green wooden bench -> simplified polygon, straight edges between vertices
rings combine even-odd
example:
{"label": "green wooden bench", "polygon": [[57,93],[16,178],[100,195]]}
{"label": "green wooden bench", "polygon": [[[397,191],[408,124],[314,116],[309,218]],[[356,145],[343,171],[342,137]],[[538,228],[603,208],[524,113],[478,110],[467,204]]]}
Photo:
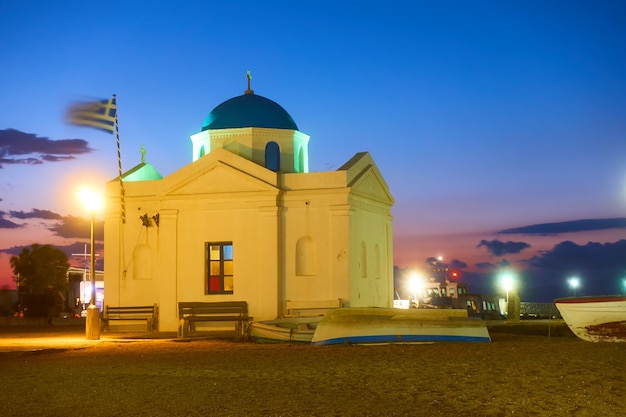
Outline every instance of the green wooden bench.
{"label": "green wooden bench", "polygon": [[112,306],[106,305],[101,317],[103,330],[108,330],[110,321],[146,321],[148,331],[154,331],[158,329],[158,305],[156,304],[150,306]]}
{"label": "green wooden bench", "polygon": [[240,334],[242,338],[246,338],[247,327],[252,319],[248,313],[248,305],[246,301],[225,301],[221,302],[178,302],[179,310],[179,324],[178,337],[188,337],[191,332],[195,332],[196,328],[195,324],[199,322],[234,322],[236,331]]}

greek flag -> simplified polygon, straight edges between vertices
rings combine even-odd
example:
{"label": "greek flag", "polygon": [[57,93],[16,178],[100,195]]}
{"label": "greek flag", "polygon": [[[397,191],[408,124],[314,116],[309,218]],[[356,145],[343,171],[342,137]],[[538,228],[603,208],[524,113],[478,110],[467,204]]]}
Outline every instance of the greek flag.
{"label": "greek flag", "polygon": [[67,119],[69,123],[77,125],[96,128],[111,133],[115,132],[116,101],[115,97],[111,99],[80,103],[70,106],[67,112]]}

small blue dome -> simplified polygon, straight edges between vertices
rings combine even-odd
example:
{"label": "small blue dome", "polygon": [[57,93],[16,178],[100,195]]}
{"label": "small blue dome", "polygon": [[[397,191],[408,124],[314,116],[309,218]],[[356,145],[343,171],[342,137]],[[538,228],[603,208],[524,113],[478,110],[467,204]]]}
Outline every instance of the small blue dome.
{"label": "small blue dome", "polygon": [[261,96],[249,93],[232,98],[220,104],[212,110],[206,118],[201,131],[212,129],[223,129],[253,127],[298,130],[296,123],[283,107],[271,100]]}

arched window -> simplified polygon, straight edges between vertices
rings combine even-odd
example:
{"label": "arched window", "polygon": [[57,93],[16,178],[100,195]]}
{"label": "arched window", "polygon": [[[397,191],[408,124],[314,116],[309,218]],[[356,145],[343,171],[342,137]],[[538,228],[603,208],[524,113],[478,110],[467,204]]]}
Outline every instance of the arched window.
{"label": "arched window", "polygon": [[266,168],[276,172],[280,172],[280,150],[279,145],[275,142],[267,142],[265,149],[265,166]]}
{"label": "arched window", "polygon": [[309,235],[298,239],[296,246],[296,275],[303,276],[311,276],[316,274],[315,267],[315,258],[316,256],[315,243]]}
{"label": "arched window", "polygon": [[205,147],[203,146],[202,145],[199,151],[199,158],[203,157],[205,154]]}

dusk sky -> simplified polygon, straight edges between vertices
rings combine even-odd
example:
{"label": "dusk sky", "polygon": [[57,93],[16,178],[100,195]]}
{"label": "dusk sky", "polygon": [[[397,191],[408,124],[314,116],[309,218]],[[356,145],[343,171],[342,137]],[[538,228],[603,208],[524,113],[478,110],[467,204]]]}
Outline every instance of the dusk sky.
{"label": "dusk sky", "polygon": [[117,176],[117,154],[113,135],[65,123],[65,111],[73,102],[117,97],[123,169],[128,170],[141,161],[140,146],[147,148],[146,158],[164,177],[191,162],[191,135],[199,132],[209,111],[225,100],[244,93],[247,69],[252,73],[252,90],[284,106],[303,133],[309,134],[310,171],[337,170],[357,152],[369,151],[393,193],[394,264],[406,271],[422,266],[427,258],[441,256],[459,270],[475,292],[493,289],[499,271],[513,270],[521,280],[522,299],[545,301],[571,294],[565,279],[576,274],[583,282],[578,294],[618,293],[626,276],[626,4],[622,1],[238,1],[234,2],[133,0],[109,2],[1,0],[0,11],[0,286],[14,287],[8,258],[31,243],[54,244],[71,253],[82,252],[89,235],[88,215],[75,196],[79,186],[88,185],[104,193],[105,183]]}

